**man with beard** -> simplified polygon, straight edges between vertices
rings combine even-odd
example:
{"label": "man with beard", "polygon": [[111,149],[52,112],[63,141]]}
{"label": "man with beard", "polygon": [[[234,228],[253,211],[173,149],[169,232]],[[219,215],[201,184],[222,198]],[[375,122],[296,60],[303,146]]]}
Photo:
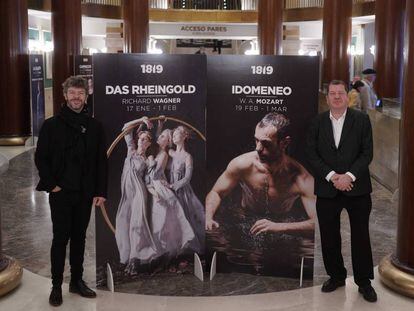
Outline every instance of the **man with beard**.
{"label": "man with beard", "polygon": [[[286,149],[290,142],[289,129],[289,121],[283,114],[269,113],[256,125],[255,134],[256,150],[241,155],[233,159],[228,165],[226,169],[218,179],[206,199],[206,230],[211,231],[220,226],[218,222],[214,220],[214,216],[224,198],[230,195],[238,184],[241,188],[241,203],[237,206],[241,209],[237,212],[241,219],[254,215],[259,218],[250,228],[249,235],[259,235],[267,232],[272,233],[303,235],[309,233],[313,236],[315,213],[314,179],[304,167],[286,154]],[[286,221],[293,210],[295,203],[299,197],[306,215],[304,220],[296,221]]]}
{"label": "man with beard", "polygon": [[82,279],[86,232],[90,218],[92,205],[101,206],[105,202],[107,175],[106,149],[103,129],[100,123],[88,115],[85,109],[88,93],[88,83],[78,75],[67,79],[63,84],[63,92],[66,102],[62,107],[60,114],[46,120],[41,128],[35,156],[35,162],[39,172],[40,181],[35,189],[48,192],[53,228],[53,238],[51,250],[51,270],[53,287],[49,299],[49,303],[54,306],[62,305],[62,285],[67,243],[70,239],[70,255],[71,277],[69,291],[85,297],[94,298],[97,294],[88,287]]}

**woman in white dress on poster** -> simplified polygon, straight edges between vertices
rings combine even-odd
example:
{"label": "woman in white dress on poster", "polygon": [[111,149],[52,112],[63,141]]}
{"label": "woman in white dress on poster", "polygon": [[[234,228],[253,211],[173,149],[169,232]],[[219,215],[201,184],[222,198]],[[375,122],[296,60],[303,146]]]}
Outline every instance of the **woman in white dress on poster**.
{"label": "woman in white dress on poster", "polygon": [[179,201],[183,207],[185,215],[195,233],[196,237],[189,245],[189,249],[200,254],[204,253],[205,235],[204,226],[205,228],[205,212],[202,204],[194,192],[190,183],[193,171],[193,157],[185,150],[185,142],[190,136],[190,130],[183,126],[178,126],[173,132],[173,142],[176,147],[176,150],[170,150],[169,154],[171,158],[170,187],[176,194]]}
{"label": "woman in white dress on poster", "polygon": [[[118,208],[116,218],[116,230],[115,235],[120,257],[120,262],[127,265],[125,271],[130,274],[137,274],[137,265],[148,263],[157,257],[157,248],[151,233],[147,215],[148,195],[146,185],[144,179],[148,164],[147,151],[151,144],[152,137],[149,131],[141,131],[142,124],[137,132],[138,140],[134,141],[132,129],[125,135],[125,139],[128,149],[127,156],[124,163],[121,181],[121,197]],[[151,128],[151,124],[146,117],[124,124],[123,130],[136,123],[146,123],[148,128]]]}
{"label": "woman in white dress on poster", "polygon": [[[170,188],[165,173],[165,171],[169,157],[167,152],[172,143],[172,131],[166,128],[158,137],[157,142],[159,149],[155,159],[150,159],[148,191],[152,194],[151,215],[151,226],[154,239],[158,247],[158,257],[164,256],[165,262],[169,262],[169,260],[174,258],[182,252],[195,237],[195,234],[184,213],[183,207],[178,200],[174,192]],[[158,131],[162,129],[162,122],[159,122]]]}

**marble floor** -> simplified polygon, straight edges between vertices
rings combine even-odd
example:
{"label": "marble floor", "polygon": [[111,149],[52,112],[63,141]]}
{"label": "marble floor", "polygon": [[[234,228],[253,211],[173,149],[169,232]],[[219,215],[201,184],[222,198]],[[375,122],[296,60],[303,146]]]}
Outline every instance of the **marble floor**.
{"label": "marble floor", "polygon": [[[305,283],[306,288],[269,294],[272,292],[296,288],[299,284],[290,284],[291,280],[240,275],[220,275],[212,282],[199,282],[191,275],[180,275],[166,282],[165,278],[152,278],[151,283],[142,281],[118,289],[130,293],[149,293],[167,296],[183,296],[182,288],[186,286],[185,295],[228,296],[224,297],[196,298],[160,297],[114,293],[100,291],[98,300],[86,301],[72,295],[64,296],[71,302],[66,306],[82,304],[82,308],[71,308],[78,310],[110,310],[122,296],[123,305],[116,307],[121,310],[128,310],[138,303],[149,307],[144,310],[194,310],[194,303],[201,308],[218,304],[221,310],[243,309],[256,310],[344,310],[350,310],[359,305],[358,310],[371,310],[356,292],[355,287],[349,278],[347,288],[330,295],[320,293],[319,285],[326,279],[321,256],[319,233],[316,231],[316,245],[314,267],[314,281]],[[14,297],[19,297],[26,301],[27,305],[36,298],[35,291],[45,298],[35,302],[35,307],[30,310],[47,310],[47,297],[50,286],[49,250],[51,241],[51,226],[47,195],[33,190],[38,178],[33,162],[33,150],[24,149],[16,156],[10,160],[8,170],[0,176],[0,203],[2,214],[3,253],[18,259],[22,265],[26,269],[22,285],[12,294],[0,300],[0,305],[13,305]],[[388,190],[373,180],[374,190],[370,230],[373,249],[373,257],[375,266],[386,255],[394,251],[395,245],[397,210],[397,201]],[[95,271],[94,216],[88,229],[85,259],[85,280],[91,285],[95,284],[96,275]],[[349,243],[350,239],[348,218],[344,211],[342,220],[343,253],[346,267],[350,275],[352,274],[351,260]],[[377,277],[375,285],[384,295],[379,301],[387,302],[389,307],[393,302],[385,299],[385,295],[392,296],[396,302],[401,302],[401,307],[382,309],[383,303],[376,304],[376,309],[385,310],[405,310],[404,305],[414,302],[394,294],[380,284]],[[16,308],[6,308],[5,310],[23,310],[23,304],[16,303]],[[243,297],[243,305],[237,295],[251,294]],[[4,153],[4,148],[0,148],[0,153]],[[65,281],[70,280],[66,274]]]}
{"label": "marble floor", "polygon": [[10,160],[18,155],[27,151],[33,148],[34,148],[30,142],[25,146],[13,146],[1,147],[0,145],[0,176],[8,170],[9,162]]}
{"label": "marble floor", "polygon": [[[86,299],[74,294],[68,293],[68,284],[63,284],[63,305],[58,310],[66,311],[111,311],[115,310],[122,311],[144,310],[149,311],[209,311],[213,310],[222,311],[276,311],[280,310],[291,311],[413,311],[414,300],[399,295],[384,287],[380,282],[376,269],[373,285],[378,293],[379,299],[377,303],[368,303],[362,298],[352,280],[348,279],[346,287],[343,287],[332,293],[321,293],[320,286],[282,292],[237,296],[193,297],[177,297],[144,295],[120,293],[113,293],[106,291],[97,291],[98,299]],[[47,298],[50,288],[50,283],[48,279],[26,270],[23,275],[22,283],[15,291],[0,299],[1,310],[22,311],[35,311],[56,310],[57,308],[49,306]]]}

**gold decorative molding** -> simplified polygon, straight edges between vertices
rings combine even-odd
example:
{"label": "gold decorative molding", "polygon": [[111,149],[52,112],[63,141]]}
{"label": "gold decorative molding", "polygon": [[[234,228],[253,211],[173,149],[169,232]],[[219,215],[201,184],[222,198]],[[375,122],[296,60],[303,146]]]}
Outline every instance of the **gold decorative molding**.
{"label": "gold decorative molding", "polygon": [[309,21],[313,21],[322,20],[323,18],[323,8],[300,8],[296,9],[292,9],[284,10],[283,15],[283,21],[286,22],[292,22]]}
{"label": "gold decorative molding", "polygon": [[0,137],[0,146],[24,146],[26,141],[29,137],[27,136],[23,137]]}
{"label": "gold decorative molding", "polygon": [[[158,22],[162,21],[167,22],[200,22],[223,23],[258,23],[258,12],[245,10],[241,11],[233,10],[201,10],[179,9],[149,9],[149,20]],[[116,6],[102,5],[87,3],[82,3],[82,14],[86,16],[114,19],[122,19],[121,6]],[[323,8],[313,7],[308,8],[284,9],[284,22],[309,21],[322,20],[323,16]],[[375,2],[366,2],[364,3],[354,3],[352,17],[372,15],[375,15]],[[50,0],[45,0],[41,5],[39,0],[29,0],[28,4],[30,9],[40,10],[50,12],[51,10]]]}
{"label": "gold decorative molding", "polygon": [[393,290],[401,294],[409,297],[414,298],[414,275],[402,271],[392,264],[390,255],[383,258],[379,265],[379,272],[382,282],[387,286]]}
{"label": "gold decorative molding", "polygon": [[23,272],[23,270],[16,260],[6,256],[5,259],[9,261],[9,263],[6,269],[0,272],[0,296],[2,296],[6,294],[14,289],[20,284]]}
{"label": "gold decorative molding", "polygon": [[227,23],[257,23],[258,19],[258,12],[254,11],[214,10],[199,10],[163,9],[149,9],[149,18],[151,21],[162,22],[204,22]]}

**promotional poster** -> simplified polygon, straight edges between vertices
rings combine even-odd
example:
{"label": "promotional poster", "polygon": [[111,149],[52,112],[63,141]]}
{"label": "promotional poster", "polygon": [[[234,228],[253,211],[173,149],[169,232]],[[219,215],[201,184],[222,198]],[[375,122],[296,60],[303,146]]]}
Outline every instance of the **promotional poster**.
{"label": "promotional poster", "polygon": [[93,115],[93,72],[92,59],[92,55],[76,55],[74,57],[75,75],[79,75],[86,79],[88,83],[88,90],[87,107],[88,111],[91,116]]}
{"label": "promotional poster", "polygon": [[38,137],[40,129],[42,124],[45,119],[45,106],[44,83],[44,74],[43,55],[39,54],[30,54],[30,68],[31,90],[31,96],[32,118],[32,133],[33,137]]}
{"label": "promotional poster", "polygon": [[212,56],[207,58],[208,93],[207,102],[207,167],[206,230],[207,258],[217,251],[217,272],[237,272],[293,278],[300,278],[302,264],[304,278],[312,279],[313,271],[315,212],[316,198],[313,193],[313,178],[308,169],[305,152],[306,128],[317,113],[318,97],[318,79],[319,57],[279,56],[233,56]]}
{"label": "promotional poster", "polygon": [[192,273],[194,253],[198,253],[202,258],[205,251],[205,226],[204,200],[206,192],[205,151],[206,62],[206,57],[194,55],[99,54],[93,56],[95,118],[103,123],[108,147],[108,194],[105,211],[96,208],[96,232],[97,286],[106,286],[106,266],[110,265],[113,273],[115,285],[134,281],[155,275],[165,277],[179,273]]}

